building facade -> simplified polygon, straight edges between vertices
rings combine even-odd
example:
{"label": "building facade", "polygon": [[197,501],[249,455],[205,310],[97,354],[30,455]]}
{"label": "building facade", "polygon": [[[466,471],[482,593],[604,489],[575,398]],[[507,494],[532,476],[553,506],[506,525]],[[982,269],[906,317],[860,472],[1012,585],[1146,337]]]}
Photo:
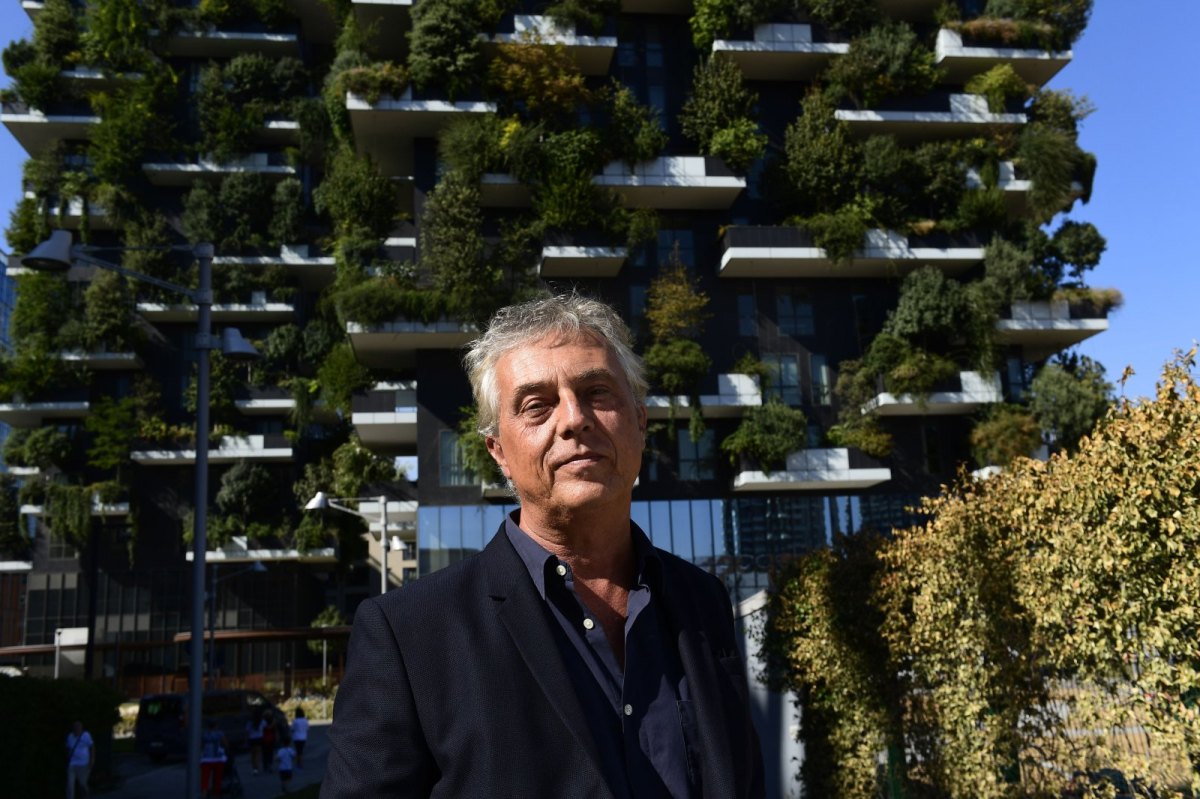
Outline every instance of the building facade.
{"label": "building facade", "polygon": [[[19,258],[57,226],[95,247],[138,248],[210,240],[216,245],[214,327],[237,327],[264,355],[250,367],[214,358],[209,532],[214,629],[265,634],[217,646],[216,668],[231,676],[315,667],[319,651],[265,633],[306,628],[331,605],[346,620],[361,600],[379,591],[381,496],[386,499],[390,584],[395,587],[480,550],[513,504],[481,464],[460,353],[497,306],[542,292],[576,290],[611,301],[626,317],[651,368],[650,435],[632,513],[654,542],[718,574],[738,601],[768,587],[773,570],[835,537],[914,523],[914,504],[960,473],[1071,442],[1046,402],[1052,377],[1082,389],[1104,383],[1094,364],[1052,357],[1105,328],[1113,294],[1085,286],[1104,241],[1090,224],[1059,217],[1087,198],[1095,162],[1075,141],[1085,104],[1044,84],[1068,63],[1088,6],[1051,16],[1035,3],[1010,2],[1001,18],[986,3],[901,0],[732,4],[699,0],[542,2],[265,0],[225,5],[27,0],[36,34],[4,52],[16,89],[4,99],[3,122],[29,153],[25,196],[9,225],[17,292],[0,401],[0,420],[18,430],[5,446],[12,516],[0,573],[0,658],[46,672],[56,628],[91,628],[97,676],[182,675],[189,618],[196,310],[162,291],[78,266],[64,278],[32,273]],[[189,256],[152,250],[97,249],[97,255],[178,283],[196,279]],[[368,520],[301,510],[315,492],[371,499],[357,508]]]}

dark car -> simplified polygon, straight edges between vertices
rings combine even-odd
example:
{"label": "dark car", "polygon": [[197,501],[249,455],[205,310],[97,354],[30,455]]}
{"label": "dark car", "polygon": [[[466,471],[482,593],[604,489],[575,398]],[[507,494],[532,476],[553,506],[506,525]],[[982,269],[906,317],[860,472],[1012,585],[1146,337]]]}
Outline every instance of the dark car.
{"label": "dark car", "polygon": [[[141,699],[135,730],[135,749],[156,759],[185,754],[187,734],[186,714],[188,695],[184,693],[145,694]],[[202,729],[212,718],[234,750],[245,749],[247,736],[246,725],[253,718],[269,710],[278,717],[277,709],[259,692],[246,690],[205,691],[202,700]]]}

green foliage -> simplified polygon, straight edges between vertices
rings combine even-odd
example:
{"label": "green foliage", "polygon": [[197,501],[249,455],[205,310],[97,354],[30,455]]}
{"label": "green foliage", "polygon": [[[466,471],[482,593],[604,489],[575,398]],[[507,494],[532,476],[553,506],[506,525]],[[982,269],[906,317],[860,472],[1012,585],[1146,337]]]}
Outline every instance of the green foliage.
{"label": "green foliage", "polygon": [[859,414],[859,419],[849,422],[842,421],[828,430],[828,437],[835,446],[853,447],[872,457],[881,458],[888,456],[893,450],[893,437],[884,430],[875,416]]}
{"label": "green foliage", "polygon": [[336,74],[335,82],[337,95],[343,98],[347,92],[352,93],[375,105],[384,95],[398,99],[409,85],[410,76],[404,66],[390,61],[377,61],[363,66],[353,67]]}
{"label": "green foliage", "polygon": [[[346,626],[350,624],[350,620],[342,613],[336,605],[327,605],[313,619],[310,623],[311,628],[320,628]],[[306,646],[311,653],[318,654],[325,652],[339,652],[345,650],[347,642],[339,637],[327,640],[312,640],[306,641]]]}
{"label": "green foliage", "polygon": [[[213,350],[210,355],[209,409],[212,422],[218,424],[235,425],[241,422],[242,418],[235,405],[235,395],[244,382],[244,373],[239,368],[237,362],[224,356],[220,351]],[[189,414],[195,414],[197,407],[197,366],[192,366],[192,373],[185,391],[184,404]]]}
{"label": "green foliage", "polygon": [[722,441],[720,449],[730,457],[730,463],[737,467],[744,456],[755,462],[764,473],[768,473],[785,465],[787,455],[802,448],[807,438],[807,420],[803,412],[772,399],[759,406],[751,407],[746,413],[736,430]]}
{"label": "green foliage", "polygon": [[1087,356],[1063,356],[1055,362],[1046,363],[1030,384],[1030,409],[1042,429],[1052,435],[1054,449],[1075,451],[1083,437],[1091,432],[1098,420],[1103,418],[1111,404],[1112,385],[1106,380],[1103,366]]}
{"label": "green foliage", "polygon": [[864,366],[868,373],[882,379],[884,390],[895,395],[908,395],[921,399],[933,391],[938,385],[951,379],[959,373],[958,366],[950,359],[914,346],[908,341],[885,331],[876,336],[863,359]]}
{"label": "green foliage", "polygon": [[653,339],[658,342],[686,338],[699,338],[704,322],[712,316],[707,309],[710,299],[706,293],[700,289],[698,279],[692,277],[686,266],[679,261],[677,252],[671,262],[651,283],[647,294],[646,317]]}
{"label": "green foliage", "polygon": [[5,461],[13,465],[26,466],[43,470],[62,469],[67,465],[73,453],[73,441],[69,435],[55,427],[46,426],[33,429],[17,438],[17,442],[5,448]]}
{"label": "green foliage", "polygon": [[71,294],[69,284],[60,276],[42,272],[19,276],[17,296],[12,313],[10,325],[10,334],[17,348],[49,349],[54,347],[59,329],[72,314]]}
{"label": "green foliage", "polygon": [[102,119],[92,130],[89,150],[93,173],[99,181],[116,185],[129,185],[140,177],[145,154],[152,149],[170,149],[171,115],[163,112],[176,91],[176,75],[167,68],[147,75],[141,80],[128,82],[110,93],[102,92],[91,95],[92,105]]}
{"label": "green foliage", "polygon": [[129,462],[133,439],[137,432],[137,402],[132,396],[116,400],[110,397],[103,397],[92,404],[83,426],[91,437],[92,445],[86,453],[89,466],[102,470],[119,469]]}
{"label": "green foliage", "polygon": [[831,547],[818,549],[790,565],[774,581],[762,646],[782,687],[795,691],[803,700],[801,736],[806,755],[800,772],[808,794],[833,797],[870,797],[882,795],[876,768],[880,752],[904,747],[903,688],[899,675],[889,667],[891,652],[881,633],[883,615],[873,600],[873,587],[883,569],[879,558],[886,540],[880,531],[835,536]]}
{"label": "green foliage", "polygon": [[532,116],[566,120],[572,117],[578,107],[590,103],[594,96],[577,64],[562,44],[547,45],[536,43],[499,44],[496,57],[490,62],[488,69],[488,84],[503,97],[518,104]]}
{"label": "green foliage", "polygon": [[543,143],[544,171],[534,190],[533,202],[534,210],[540,220],[547,228],[568,230],[602,226],[607,215],[604,205],[612,197],[591,182],[603,163],[603,145],[597,132],[590,129],[561,131],[546,137]]}
{"label": "green foliage", "polygon": [[332,487],[336,496],[359,496],[376,484],[395,482],[399,477],[391,459],[382,457],[363,446],[357,437],[353,437],[334,451],[332,458],[333,474]]}
{"label": "green foliage", "polygon": [[55,102],[67,96],[64,90],[64,83],[60,75],[61,67],[38,58],[19,67],[12,72],[14,87],[21,99],[31,107],[42,110],[51,108]]}
{"label": "green foliage", "polygon": [[584,26],[596,29],[600,28],[603,24],[605,17],[616,13],[620,8],[619,0],[557,0],[546,7],[545,13],[561,26]]}
{"label": "green foliage", "polygon": [[1041,431],[1034,416],[1025,408],[1008,405],[993,406],[985,418],[976,423],[970,435],[970,442],[975,460],[979,466],[995,465],[1005,467],[1019,457],[1028,457],[1042,442]]}
{"label": "green foliage", "polygon": [[420,89],[442,88],[450,99],[456,99],[479,85],[483,74],[484,62],[477,38],[481,26],[475,0],[441,0],[435,3],[419,3],[414,6],[412,12],[413,27],[409,35],[409,69],[412,82]]}
{"label": "green foliage", "polygon": [[112,272],[99,271],[84,292],[84,309],[83,316],[85,348],[90,351],[126,352],[139,340],[138,332],[133,323],[134,295],[124,277]]}
{"label": "green foliage", "polygon": [[329,407],[336,409],[345,418],[349,418],[352,414],[351,400],[354,393],[368,388],[375,383],[369,371],[358,362],[349,343],[344,341],[331,348],[318,370],[317,377],[322,396]]}
{"label": "green foliage", "polygon": [[[722,131],[741,128],[746,136],[756,131],[756,127],[751,131],[744,131],[747,126],[754,126],[754,109],[758,95],[746,89],[740,68],[733,61],[723,58],[711,58],[695,66],[690,94],[679,114],[679,121],[685,136],[695,142],[702,153],[713,154],[713,139]],[[725,140],[736,134],[725,134]]]}
{"label": "green foliage", "polygon": [[824,213],[853,201],[861,159],[857,145],[851,140],[845,123],[835,120],[834,105],[820,93],[810,93],[803,102],[801,115],[786,129],[783,168],[791,197],[791,204],[801,216]]}
{"label": "green foliage", "polygon": [[803,5],[806,5],[813,20],[821,23],[832,29],[852,34],[866,29],[879,19],[879,5],[871,0],[805,0]]}
{"label": "green foliage", "polygon": [[26,677],[0,679],[0,711],[6,719],[21,719],[21,724],[9,724],[0,734],[0,765],[5,775],[5,792],[13,796],[44,797],[62,794],[67,772],[64,742],[74,721],[81,721],[96,743],[97,760],[93,775],[112,773],[113,765],[104,758],[111,750],[112,729],[119,719],[118,706],[124,697],[106,680],[37,679]]}
{"label": "green foliage", "polygon": [[283,244],[300,242],[303,238],[304,224],[304,191],[302,182],[295,178],[286,178],[275,185],[272,197],[272,216],[269,228],[269,234],[272,241]]}
{"label": "green foliage", "polygon": [[727,37],[738,25],[738,11],[742,4],[732,0],[694,0],[693,5],[694,12],[690,20],[693,43],[697,51],[702,53],[709,51],[714,40]]}
{"label": "green foliage", "polygon": [[818,213],[803,219],[802,224],[811,234],[815,245],[824,249],[827,257],[836,264],[846,264],[861,247],[870,225],[860,205],[852,204],[843,207],[831,213]]}
{"label": "green foliage", "polygon": [[899,303],[889,315],[882,332],[892,336],[904,338],[930,348],[942,347],[958,338],[963,330],[969,329],[972,313],[963,284],[947,278],[942,270],[931,265],[912,271],[902,282]]}
{"label": "green foliage", "polygon": [[478,417],[478,410],[474,405],[460,408],[460,418],[457,428],[457,440],[463,466],[485,484],[496,485],[504,485],[507,481],[499,466],[488,451],[485,439],[479,432]]}
{"label": "green foliage", "polygon": [[33,43],[39,57],[46,63],[58,65],[59,69],[81,61],[81,47],[79,21],[74,7],[69,0],[45,0],[38,14],[33,34]]}
{"label": "green foliage", "polygon": [[1041,265],[1048,279],[1057,285],[1063,282],[1064,273],[1069,274],[1072,285],[1081,286],[1084,282],[1085,273],[1097,266],[1107,245],[1106,240],[1091,223],[1082,223],[1071,220],[1064,220],[1051,238]]}
{"label": "green foliage", "polygon": [[368,156],[358,156],[350,146],[343,145],[331,156],[325,178],[312,195],[317,212],[328,214],[334,222],[335,230],[340,236],[359,233],[382,239],[389,234],[400,215],[399,201],[394,188],[388,178],[382,175]]}
{"label": "green foliage", "polygon": [[1030,87],[1006,62],[994,66],[987,71],[974,76],[967,81],[964,88],[968,93],[982,95],[987,99],[989,110],[993,113],[1004,113],[1009,101],[1015,99],[1025,100],[1031,93]]}
{"label": "green foliage", "polygon": [[502,275],[485,258],[478,184],[455,172],[445,175],[428,199],[420,230],[421,266],[432,272],[437,289],[451,311],[464,320],[484,322],[496,306]]}
{"label": "green foliage", "polygon": [[251,522],[274,520],[280,513],[275,481],[269,471],[262,465],[243,461],[234,465],[222,474],[215,502],[217,509],[226,522],[234,522],[238,528],[245,529]]}
{"label": "green foliage", "polygon": [[497,115],[491,113],[470,116],[447,127],[438,140],[439,154],[451,172],[460,174],[465,182],[476,183],[483,174],[503,170],[505,163],[505,152],[503,144],[506,130],[511,126],[519,126],[520,122],[514,119],[509,122]]}
{"label": "green foliage", "polygon": [[0,474],[0,555],[6,560],[19,560],[30,556],[31,542],[19,513],[19,502],[17,492],[17,481],[11,474]]}
{"label": "green foliage", "polygon": [[[700,380],[711,370],[712,360],[697,341],[685,338],[673,338],[654,343],[645,351],[644,360],[651,383],[662,388],[672,400],[678,395],[697,395]],[[697,412],[698,403],[692,402],[693,413]]]}
{"label": "green foliage", "polygon": [[923,94],[931,90],[938,82],[938,73],[932,52],[921,43],[912,28],[904,22],[888,22],[873,27],[866,33],[852,40],[849,52],[834,61],[826,73],[827,91],[836,100],[849,97],[859,108],[874,106],[885,98],[907,94]]}
{"label": "green foliage", "polygon": [[10,247],[17,253],[26,253],[42,241],[49,237],[51,231],[48,216],[40,202],[33,198],[21,198],[11,210],[9,224],[5,231],[5,237]]}
{"label": "green foliage", "polygon": [[763,154],[768,140],[766,134],[759,133],[757,123],[747,117],[736,121],[728,127],[718,130],[709,142],[709,154],[723,159],[727,166],[736,172],[744,172]]}
{"label": "green foliage", "polygon": [[48,483],[47,488],[45,511],[45,523],[52,533],[71,543],[78,549],[83,550],[87,545],[92,532],[92,517],[93,491],[91,486],[68,485],[59,483]]}
{"label": "green foliage", "polygon": [[629,87],[614,82],[610,89],[610,120],[604,137],[608,150],[606,160],[622,159],[631,167],[638,162],[654,159],[661,153],[668,143],[668,136],[662,128],[657,109],[639,104]]}
{"label": "green foliage", "polygon": [[155,27],[151,9],[145,4],[132,0],[96,0],[87,4],[85,29],[82,39],[86,63],[98,67],[104,67],[120,72],[145,70],[152,64],[149,48],[150,30]]}

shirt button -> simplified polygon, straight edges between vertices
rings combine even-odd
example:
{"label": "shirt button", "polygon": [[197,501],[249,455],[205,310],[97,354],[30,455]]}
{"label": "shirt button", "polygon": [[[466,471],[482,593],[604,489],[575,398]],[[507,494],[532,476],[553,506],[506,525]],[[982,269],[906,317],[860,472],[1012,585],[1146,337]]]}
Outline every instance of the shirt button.
{"label": "shirt button", "polygon": [[594,621],[590,618],[585,618],[583,622],[583,626],[588,630],[592,630],[595,625]]}
{"label": "shirt button", "polygon": [[625,704],[623,709],[625,716],[631,716],[633,712],[632,704]]}
{"label": "shirt button", "polygon": [[561,577],[566,577],[567,569],[564,565],[560,564],[556,568],[556,573]]}

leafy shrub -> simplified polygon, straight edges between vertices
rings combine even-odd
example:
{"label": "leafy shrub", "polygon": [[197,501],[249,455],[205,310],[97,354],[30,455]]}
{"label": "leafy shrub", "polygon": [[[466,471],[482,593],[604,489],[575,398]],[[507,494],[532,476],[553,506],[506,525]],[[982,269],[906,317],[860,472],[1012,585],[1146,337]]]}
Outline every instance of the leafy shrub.
{"label": "leafy shrub", "polygon": [[927,266],[911,272],[902,283],[898,305],[889,315],[883,327],[883,333],[902,338],[930,347],[954,341],[960,332],[967,328],[972,316],[963,284],[949,278],[937,267]]}
{"label": "leafy shrub", "polygon": [[673,253],[672,262],[651,282],[647,295],[646,319],[653,339],[661,342],[679,338],[697,338],[701,333],[704,323],[711,315],[707,310],[710,300],[707,294],[699,288],[699,281],[691,276],[686,266],[678,260],[678,255]]}
{"label": "leafy shrub", "polygon": [[275,185],[272,198],[272,217],[270,223],[270,237],[275,243],[296,243],[302,240],[304,228],[304,196],[302,183],[297,178],[286,178]]}
{"label": "leafy shrub", "polygon": [[605,132],[606,160],[622,160],[632,167],[636,163],[653,159],[659,155],[668,143],[668,134],[662,129],[657,110],[649,106],[640,105],[629,88],[614,82],[610,91],[609,123]]}
{"label": "leafy shrub", "polygon": [[849,52],[834,61],[826,73],[828,91],[834,99],[849,98],[860,108],[873,106],[885,98],[907,94],[925,94],[937,84],[938,76],[933,53],[921,43],[912,28],[904,22],[887,22],[872,28],[865,34],[852,40]]}
{"label": "leafy shrub", "polygon": [[710,58],[694,67],[691,91],[680,112],[679,119],[684,135],[695,142],[703,153],[712,153],[712,140],[718,132],[748,123],[753,124],[753,112],[758,96],[746,89],[740,68],[730,60],[723,58]]}
{"label": "leafy shrub", "polygon": [[380,173],[368,156],[358,156],[349,145],[343,145],[331,156],[325,178],[312,195],[317,212],[329,213],[340,236],[361,231],[382,239],[389,234],[400,214],[399,200],[390,181]]}
{"label": "leafy shrub", "polygon": [[162,111],[175,92],[175,75],[167,68],[160,72],[145,76],[143,80],[133,81],[110,93],[92,94],[92,104],[102,120],[92,130],[89,152],[94,176],[100,181],[116,185],[128,185],[141,176],[141,167],[146,152],[152,149],[169,149],[171,131],[170,116]]}
{"label": "leafy shrub", "polygon": [[986,418],[977,423],[971,432],[970,441],[974,458],[979,466],[995,465],[1005,467],[1018,457],[1029,456],[1041,443],[1041,432],[1034,417],[1027,409],[1009,405],[1000,405],[993,408]]}
{"label": "leafy shrub", "polygon": [[1075,451],[1083,437],[1091,432],[1097,421],[1103,418],[1111,403],[1112,385],[1106,380],[1103,366],[1087,356],[1060,356],[1057,360],[1046,364],[1034,378],[1030,385],[1030,409],[1041,428],[1052,435],[1052,445],[1056,450]]}
{"label": "leafy shrub", "polygon": [[39,58],[19,67],[11,73],[16,91],[23,101],[33,108],[43,110],[51,108],[55,102],[69,95],[64,90],[64,85],[60,75],[61,68],[57,65]]}
{"label": "leafy shrub", "polygon": [[589,129],[563,131],[547,137],[543,144],[545,170],[533,193],[533,208],[539,219],[548,228],[565,230],[603,227],[613,201],[611,192],[607,192],[592,184],[592,177],[602,168],[603,148],[598,132]]}
{"label": "leafy shrub", "polygon": [[801,115],[786,128],[783,169],[788,182],[791,204],[801,216],[825,212],[853,201],[861,160],[857,145],[851,140],[845,123],[836,120],[833,105],[820,93],[810,93],[803,102]]}
{"label": "leafy shrub", "polygon": [[651,383],[662,388],[670,397],[695,394],[699,381],[711,370],[712,361],[698,342],[690,339],[674,338],[652,344],[645,352],[644,358]]}
{"label": "leafy shrub", "polygon": [[364,446],[357,437],[352,437],[340,446],[332,454],[333,478],[332,487],[338,496],[360,496],[374,484],[394,482],[399,478],[391,459],[379,456]]}
{"label": "leafy shrub", "polygon": [[484,243],[481,232],[482,218],[478,184],[454,171],[445,175],[428,198],[420,229],[421,267],[431,272],[438,290],[453,312],[473,321],[484,321],[498,300],[497,293],[501,276],[486,260]]}
{"label": "leafy shrub", "polygon": [[51,228],[48,215],[39,201],[33,198],[23,197],[14,206],[10,214],[9,224],[5,231],[5,238],[15,253],[26,253],[50,236]]}
{"label": "leafy shrub", "polygon": [[592,102],[593,94],[577,64],[562,44],[546,45],[538,43],[499,44],[496,57],[491,62],[488,69],[489,85],[507,99],[512,100],[534,117],[554,117],[565,120],[573,115],[577,107]]}
{"label": "leafy shrub", "polygon": [[26,532],[19,513],[19,502],[17,494],[16,478],[7,473],[0,476],[0,554],[7,560],[21,560],[30,555],[31,540]]}
{"label": "leafy shrub", "polygon": [[758,132],[758,125],[748,117],[736,121],[728,127],[718,130],[710,140],[708,153],[721,158],[734,172],[745,172],[763,153],[767,143],[767,136]]}
{"label": "leafy shrub", "polygon": [[60,328],[72,315],[72,306],[70,286],[61,276],[42,272],[36,272],[18,277],[17,285],[18,290],[11,317],[10,334],[17,347],[27,346],[43,349],[56,347],[56,338]]}
{"label": "leafy shrub", "polygon": [[351,400],[354,393],[364,390],[373,385],[374,381],[369,371],[357,361],[349,342],[343,341],[331,348],[317,372],[317,378],[323,398],[330,407],[336,409],[344,418],[348,418],[353,414]]}
{"label": "leafy shrub", "polygon": [[1047,222],[1056,214],[1069,208],[1075,197],[1074,183],[1076,176],[1086,164],[1086,154],[1080,149],[1072,136],[1050,126],[1034,122],[1027,125],[1021,132],[1018,140],[1016,161],[1023,169],[1032,183],[1028,196],[1029,208],[1038,222]]}
{"label": "leafy shrub", "polygon": [[79,62],[82,58],[79,21],[74,7],[69,0],[45,0],[38,14],[33,35],[33,43],[38,55],[45,63],[55,65],[60,69]]}
{"label": "leafy shrub", "polygon": [[951,379],[959,373],[959,367],[950,359],[911,345],[907,340],[884,332],[876,336],[863,359],[868,374],[881,377],[885,391],[897,396],[910,394],[920,400],[929,394],[939,385]]}
{"label": "leafy shrub", "polygon": [[986,72],[974,76],[968,80],[964,87],[967,92],[984,96],[992,113],[1001,113],[1005,111],[1009,101],[1015,99],[1027,99],[1031,93],[1030,87],[1006,62],[994,66]]}
{"label": "leafy shrub", "polygon": [[96,469],[107,470],[118,469],[129,462],[133,439],[137,431],[136,417],[137,413],[136,401],[131,396],[117,400],[110,397],[104,397],[92,404],[83,426],[91,438],[91,445],[86,452],[88,465]]}
{"label": "leafy shrub", "polygon": [[412,11],[413,26],[409,36],[409,70],[412,81],[419,89],[443,88],[450,99],[456,99],[480,84],[484,63],[477,36],[481,27],[475,0],[439,0],[439,2],[415,4]]}
{"label": "leafy shrub", "polygon": [[736,467],[743,456],[756,462],[764,473],[768,473],[785,465],[787,455],[802,448],[807,438],[807,420],[802,411],[787,406],[772,398],[760,406],[750,408],[734,432],[722,441],[721,448],[730,458],[730,462]]}
{"label": "leafy shrub", "polygon": [[410,77],[404,66],[388,61],[378,61],[365,66],[354,67],[338,73],[336,80],[338,96],[343,97],[348,91],[364,99],[369,103],[376,104],[385,95],[395,98],[400,97],[408,86]]}
{"label": "leafy shrub", "polygon": [[73,441],[69,435],[55,427],[46,426],[33,429],[25,439],[22,455],[23,465],[43,470],[62,469],[67,466],[73,453]]}
{"label": "leafy shrub", "polygon": [[485,484],[502,485],[506,483],[506,479],[502,471],[488,450],[484,437],[479,433],[478,418],[478,410],[474,405],[460,408],[460,418],[457,428],[457,440],[463,466]]}
{"label": "leafy shrub", "polygon": [[85,347],[90,351],[122,352],[129,350],[138,339],[138,332],[133,323],[134,295],[124,277],[112,272],[100,271],[84,291],[84,307],[83,318]]}
{"label": "leafy shrub", "polygon": [[156,26],[151,8],[135,0],[99,0],[87,4],[85,29],[82,38],[85,59],[88,64],[98,67],[105,67],[117,71],[145,71],[150,67],[152,57],[148,48],[150,32]]}
{"label": "leafy shrub", "polygon": [[806,0],[805,3],[813,20],[821,23],[832,29],[852,34],[867,29],[879,19],[879,5],[871,0]]}
{"label": "leafy shrub", "polygon": [[545,13],[562,26],[576,25],[599,29],[603,24],[605,16],[616,13],[620,7],[619,0],[557,0],[546,7]]}
{"label": "leafy shrub", "polygon": [[439,154],[450,170],[462,175],[469,182],[477,182],[483,174],[503,169],[505,157],[504,146],[505,134],[511,125],[521,125],[516,119],[507,121],[495,114],[479,114],[456,122],[447,127],[438,141]]}
{"label": "leafy shrub", "polygon": [[855,205],[847,205],[831,213],[819,213],[803,219],[802,224],[811,234],[815,245],[824,249],[828,258],[836,264],[845,264],[862,248],[865,236],[870,225],[861,208]]}

